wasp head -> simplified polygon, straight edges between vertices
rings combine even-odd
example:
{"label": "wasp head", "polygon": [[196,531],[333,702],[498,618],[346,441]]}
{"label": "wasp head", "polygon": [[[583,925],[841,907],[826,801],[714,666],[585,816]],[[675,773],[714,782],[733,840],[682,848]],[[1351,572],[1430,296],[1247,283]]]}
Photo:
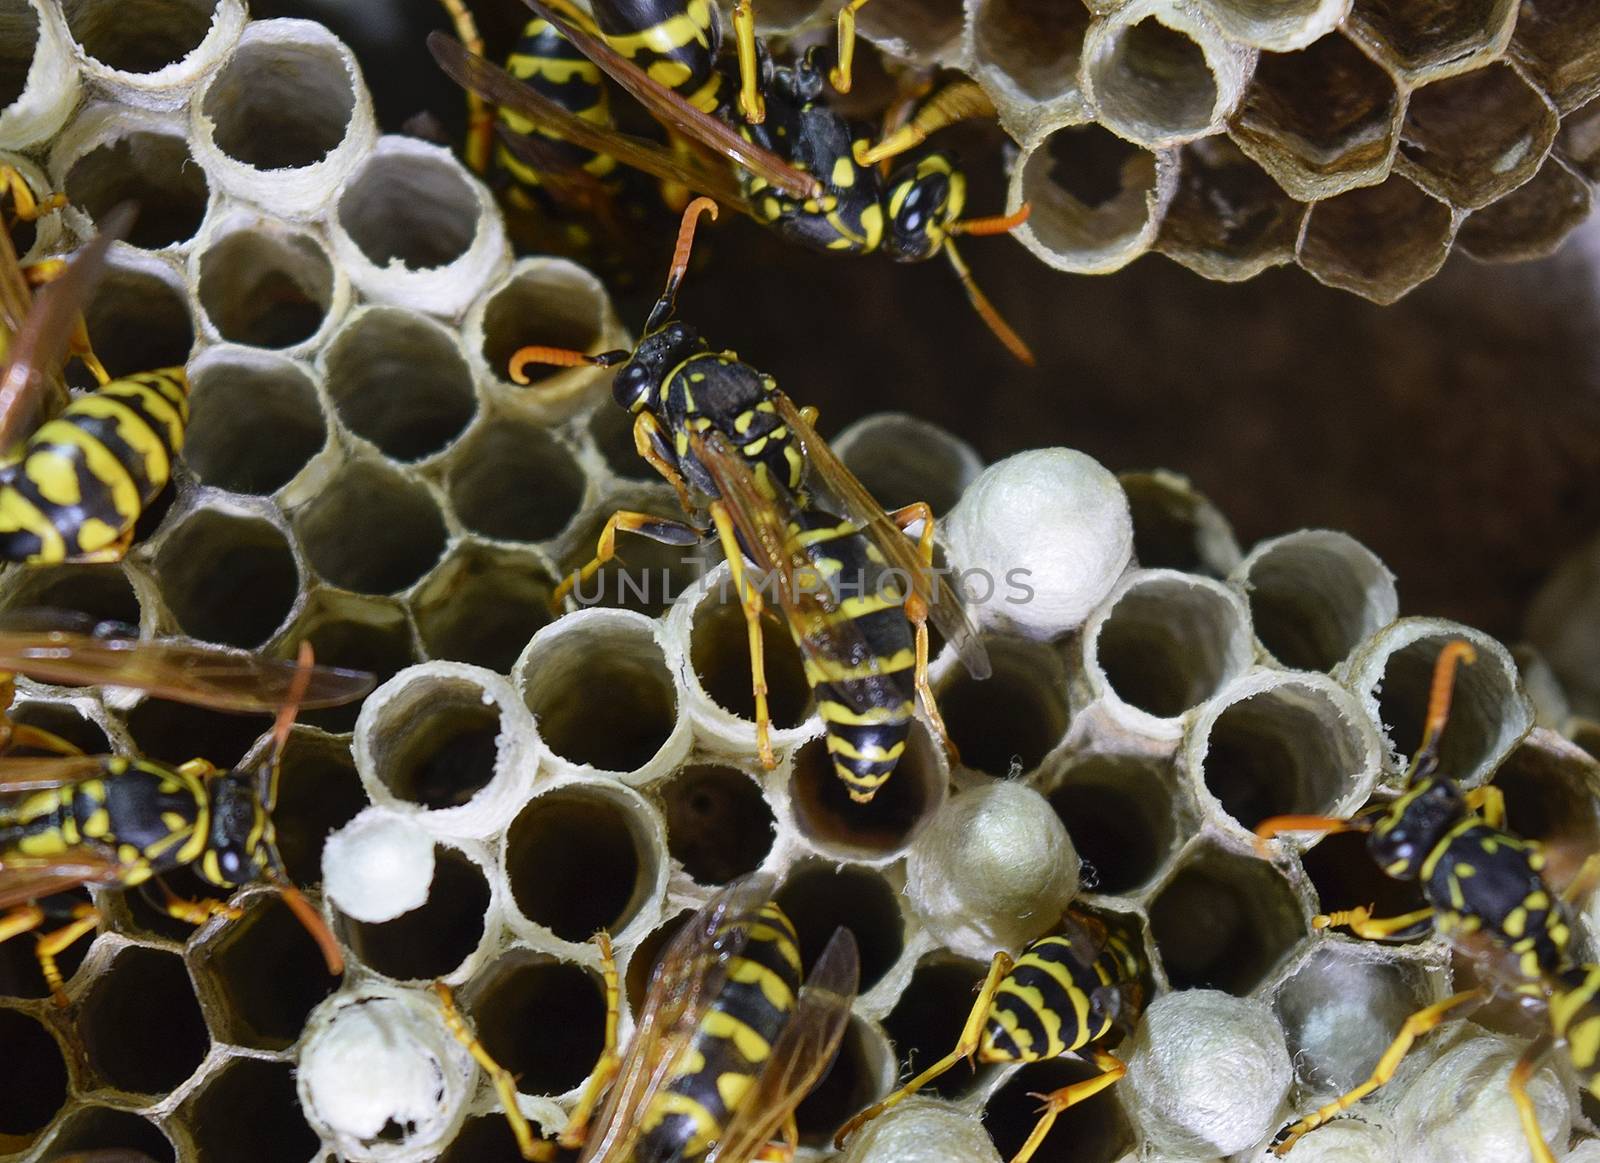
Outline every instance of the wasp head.
{"label": "wasp head", "polygon": [[925,261],[939,252],[946,238],[946,227],[959,218],[965,202],[965,178],[945,155],[931,154],[900,170],[890,178],[887,200],[888,224],[883,248],[895,261]]}
{"label": "wasp head", "polygon": [[1412,785],[1401,797],[1392,802],[1374,824],[1368,841],[1369,851],[1388,874],[1399,879],[1411,879],[1417,876],[1420,864],[1466,810],[1463,794],[1452,780],[1437,776],[1428,776]]}
{"label": "wasp head", "polygon": [[708,345],[695,328],[679,320],[668,320],[646,334],[614,377],[612,388],[615,402],[633,414],[645,409],[671,370],[690,356],[708,350]]}
{"label": "wasp head", "polygon": [[253,781],[246,773],[234,771],[210,781],[210,834],[206,852],[195,868],[203,878],[220,887],[232,888],[261,879],[276,866],[275,829]]}

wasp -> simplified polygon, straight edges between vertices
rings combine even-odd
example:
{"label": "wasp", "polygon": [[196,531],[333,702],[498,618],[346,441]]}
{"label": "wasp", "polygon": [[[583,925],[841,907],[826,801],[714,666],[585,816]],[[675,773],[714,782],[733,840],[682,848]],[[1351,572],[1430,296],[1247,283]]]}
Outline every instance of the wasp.
{"label": "wasp", "polygon": [[[938,738],[954,753],[927,680],[930,618],[978,679],[991,673],[987,654],[950,585],[933,570],[934,516],[922,501],[887,514],[814,430],[815,410],[798,408],[772,379],[727,351],[715,352],[695,328],[676,318],[676,296],[687,268],[698,214],[717,211],[710,199],[698,198],[685,210],[669,276],[635,348],[593,355],[536,345],[514,353],[509,374],[525,384],[527,364],[621,366],[613,380],[613,399],[634,416],[634,447],[675,490],[688,522],[622,510],[602,528],[595,557],[556,588],[555,605],[614,556],[618,531],[636,533],[669,545],[694,545],[715,535],[728,562],[747,623],[759,753],[767,768],[777,765],[771,745],[762,635],[763,588],[747,575],[746,558],[765,576],[800,651],[824,726],[833,767],[857,802],[870,801],[904,754],[919,694]],[[921,522],[916,548],[901,532]]]}
{"label": "wasp", "polygon": [[1139,941],[1112,928],[1099,918],[1079,910],[1068,910],[1056,932],[1034,941],[1015,959],[1003,951],[996,953],[955,1048],[892,1094],[854,1116],[837,1133],[834,1146],[839,1147],[864,1124],[914,1094],[964,1060],[988,1063],[1031,1063],[1076,1054],[1090,1058],[1102,1073],[1042,1095],[1045,1104],[1038,1121],[1010,1163],[1028,1163],[1062,1112],[1111,1086],[1127,1072],[1125,1064],[1101,1045],[1114,1033],[1130,1034],[1143,1011],[1151,972]]}
{"label": "wasp", "polygon": [[[24,271],[7,236],[0,249],[0,451],[0,560],[40,564],[119,561],[130,548],[137,519],[168,483],[188,423],[187,380],[183,367],[173,367],[112,379],[90,350],[79,310],[101,272],[110,243],[131,223],[131,213],[120,209],[107,216],[107,227],[70,262],[55,259]],[[69,350],[84,362],[99,384],[97,390],[72,400],[60,375],[61,356]],[[29,280],[46,284],[35,298]]]}
{"label": "wasp", "polygon": [[[440,66],[458,83],[537,132],[500,134],[505,151],[542,175],[585,184],[586,169],[556,156],[551,139],[645,172],[670,186],[710,196],[810,250],[850,254],[885,253],[894,261],[923,261],[945,253],[975,310],[1002,343],[1023,363],[1033,364],[1032,353],[980,291],[954,243],[955,236],[1007,233],[1027,219],[1027,205],[1009,216],[963,219],[967,180],[949,155],[932,152],[887,174],[881,166],[949,123],[994,112],[994,106],[975,83],[962,81],[937,91],[908,122],[874,146],[870,130],[843,117],[824,100],[828,81],[847,87],[856,2],[841,21],[840,63],[829,69],[820,50],[812,50],[790,65],[774,65],[754,41],[752,20],[747,44],[736,5],[735,26],[739,32],[740,118],[720,81],[716,8],[707,0],[664,0],[636,5],[604,0],[596,5],[596,24],[540,0],[524,0],[537,15],[542,36],[561,37],[633,96],[679,140],[668,147],[619,132],[589,104],[578,116],[546,75],[533,76],[529,85],[439,32],[430,34],[429,46]],[[606,21],[634,31],[612,32]]]}
{"label": "wasp", "polygon": [[[1544,878],[1545,857],[1540,847],[1505,830],[1504,796],[1490,784],[1467,792],[1439,768],[1438,745],[1447,722],[1457,665],[1475,661],[1475,652],[1468,642],[1454,639],[1442,649],[1435,665],[1422,741],[1409,766],[1405,790],[1390,803],[1371,807],[1349,819],[1295,815],[1272,817],[1256,826],[1263,841],[1284,832],[1366,832],[1370,854],[1390,877],[1419,883],[1426,907],[1394,917],[1376,918],[1363,906],[1315,917],[1315,928],[1345,927],[1360,937],[1377,940],[1405,939],[1433,929],[1470,953],[1483,956],[1517,1000],[1545,1011],[1551,1029],[1531,1045],[1513,1069],[1509,1085],[1535,1163],[1553,1163],[1525,1085],[1558,1039],[1565,1039],[1569,1062],[1591,1096],[1600,1097],[1600,967],[1573,964],[1569,950],[1573,927],[1567,910],[1600,877],[1600,863],[1593,856],[1563,894],[1556,893]],[[1273,1149],[1282,1156],[1303,1136],[1386,1084],[1417,1037],[1488,999],[1491,990],[1480,986],[1454,994],[1411,1015],[1364,1083],[1282,1131]]]}
{"label": "wasp", "polygon": [[62,926],[41,936],[35,952],[57,1005],[67,1004],[56,956],[99,925],[98,909],[58,895],[81,886],[163,889],[167,914],[200,925],[217,915],[236,919],[239,910],[218,901],[184,901],[159,881],[162,875],[186,866],[210,884],[228,891],[258,880],[272,884],[319,943],[331,973],[343,972],[338,947],[315,910],[289,882],[277,849],[272,817],[282,753],[299,706],[334,706],[361,696],[373,686],[370,674],[313,665],[310,644],[303,644],[296,664],[234,653],[216,647],[87,635],[71,631],[26,632],[0,631],[0,664],[47,680],[123,684],[220,710],[278,710],[268,757],[260,766],[222,771],[201,758],[173,767],[144,758],[82,754],[73,744],[33,728],[10,725],[9,745],[41,748],[55,754],[0,759],[0,911],[0,941],[60,922]]}
{"label": "wasp", "polygon": [[444,984],[436,985],[447,1025],[491,1077],[522,1153],[528,1160],[553,1161],[558,1148],[580,1151],[579,1163],[645,1163],[651,1161],[750,1163],[781,1139],[791,1159],[799,1141],[794,1111],[830,1065],[846,1028],[859,977],[857,947],[849,930],[837,929],[803,985],[798,939],[792,923],[772,898],[772,879],[759,875],[738,879],[711,898],[670,941],[655,969],[625,1055],[616,1049],[621,992],[608,938],[598,933],[607,1003],[606,1049],[556,1141],[538,1141],[517,1105],[515,1079],[477,1042]]}

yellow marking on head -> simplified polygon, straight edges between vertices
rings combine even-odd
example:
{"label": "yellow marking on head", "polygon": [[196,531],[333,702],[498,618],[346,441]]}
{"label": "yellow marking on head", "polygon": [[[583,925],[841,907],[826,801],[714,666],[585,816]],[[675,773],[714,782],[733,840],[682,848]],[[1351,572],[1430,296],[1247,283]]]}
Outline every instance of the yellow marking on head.
{"label": "yellow marking on head", "polygon": [[118,862],[126,866],[137,865],[142,860],[142,854],[136,846],[130,843],[120,843],[117,848]]}
{"label": "yellow marking on head", "polygon": [[860,215],[860,223],[863,234],[863,245],[866,250],[876,250],[881,243],[884,233],[884,215],[882,206],[878,203],[873,203],[863,209]]}
{"label": "yellow marking on head", "polygon": [[697,371],[689,374],[688,378],[691,383],[698,383],[703,382],[706,378],[706,373]]}

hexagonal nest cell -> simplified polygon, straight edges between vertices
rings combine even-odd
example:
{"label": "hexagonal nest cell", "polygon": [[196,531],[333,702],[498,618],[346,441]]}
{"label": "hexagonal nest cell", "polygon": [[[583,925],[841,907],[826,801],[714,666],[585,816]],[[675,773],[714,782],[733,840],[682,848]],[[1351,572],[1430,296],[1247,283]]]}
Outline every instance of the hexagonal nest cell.
{"label": "hexagonal nest cell", "polygon": [[[307,21],[248,19],[240,0],[0,0],[0,163],[57,183],[74,208],[15,228],[19,250],[65,251],[129,198],[145,204],[84,310],[89,338],[112,374],[186,364],[192,412],[176,484],[146,518],[128,562],[13,569],[0,577],[0,611],[48,607],[283,659],[309,641],[320,663],[372,671],[380,688],[362,703],[302,711],[286,738],[273,817],[284,874],[329,924],[347,972],[333,975],[284,883],[229,891],[179,872],[170,890],[238,909],[199,928],[168,915],[159,889],[82,888],[47,899],[41,916],[0,914],[0,1044],[0,1163],[68,1160],[103,1150],[162,1160],[520,1158],[489,1086],[443,1024],[434,982],[445,983],[545,1134],[571,1111],[605,1039],[604,933],[619,965],[623,1035],[635,1028],[659,958],[710,894],[746,875],[771,875],[808,971],[841,926],[859,946],[860,984],[837,1058],[797,1112],[801,1163],[821,1159],[845,1118],[953,1049],[997,942],[979,947],[998,910],[1035,937],[1056,930],[1066,899],[1035,899],[1069,864],[1090,913],[1112,919],[1148,962],[1149,993],[1220,990],[1271,1010],[1295,1065],[1294,1089],[1266,1104],[1302,1113],[1360,1078],[1409,1011],[1444,995],[1448,957],[1430,936],[1380,946],[1314,930],[1315,910],[1418,908],[1415,887],[1385,876],[1356,832],[1258,850],[1247,832],[1269,814],[1353,812],[1397,793],[1442,643],[1467,635],[1481,655],[1460,677],[1440,762],[1472,786],[1495,777],[1515,828],[1547,845],[1552,879],[1565,882],[1600,838],[1594,760],[1558,735],[1503,649],[1468,627],[1402,617],[1388,567],[1352,537],[1308,530],[1242,549],[1222,512],[1186,479],[1160,471],[1121,474],[1129,550],[1072,626],[1035,634],[982,622],[992,677],[976,681],[934,632],[930,681],[951,747],[920,710],[892,778],[868,804],[850,796],[787,618],[771,607],[760,619],[774,764],[758,754],[748,623],[715,545],[665,546],[622,534],[615,559],[567,591],[617,509],[678,516],[600,368],[551,366],[517,386],[506,364],[527,343],[594,351],[628,343],[601,277],[568,258],[514,255],[491,189],[443,148],[377,132],[372,95],[346,46]],[[975,78],[1009,135],[1010,207],[1032,207],[1017,240],[1050,266],[1083,274],[1112,273],[1153,249],[1210,280],[1241,281],[1292,262],[1323,283],[1387,304],[1436,274],[1455,246],[1485,262],[1548,255],[1588,215],[1600,166],[1600,55],[1592,6],[1570,0],[1387,1],[875,0],[861,12],[860,102],[924,69]],[[86,750],[231,766],[267,755],[272,714],[230,715],[121,690],[42,686],[21,678],[11,717]],[[440,1048],[437,1074],[414,1062],[421,1111],[342,1111],[362,1127],[331,1127],[304,1069],[310,1037],[363,991],[389,991],[398,1039]],[[928,500],[944,533],[958,523],[984,462],[961,436],[899,412],[857,422],[836,449],[886,506]],[[323,889],[323,846],[374,816],[411,833],[434,868],[420,905],[376,920]],[[1037,1094],[1093,1077],[1090,1061],[960,1065],[927,1089],[1007,1157],[1035,1127]],[[974,904],[936,842],[949,813],[999,791],[1029,796],[1029,826],[997,837],[996,882],[1049,848],[1057,865],[1023,869],[1029,900]],[[1121,1083],[1064,1113],[1033,1159],[1119,1163],[1160,1154],[1136,1088]],[[32,938],[93,904],[99,928],[60,953],[67,1007],[45,985]],[[772,0],[760,20],[810,39],[834,14],[807,0]],[[973,176],[972,205],[1002,202],[1000,163]],[[658,276],[637,271],[622,318],[640,319]],[[949,899],[933,900],[913,868],[949,872]],[[349,1071],[362,1103],[396,1080]],[[443,1137],[420,1147],[407,1137],[437,1115]],[[1114,335],[1093,306],[1073,326]],[[840,1159],[881,1160],[854,1141]]]}

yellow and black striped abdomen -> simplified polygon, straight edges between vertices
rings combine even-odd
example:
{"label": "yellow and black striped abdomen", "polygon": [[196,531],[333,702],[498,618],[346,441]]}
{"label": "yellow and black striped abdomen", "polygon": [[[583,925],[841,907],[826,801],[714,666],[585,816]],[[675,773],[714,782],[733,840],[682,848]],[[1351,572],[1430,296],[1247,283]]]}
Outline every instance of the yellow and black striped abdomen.
{"label": "yellow and black striped abdomen", "polygon": [[986,1062],[1039,1061],[1073,1052],[1106,1036],[1115,1021],[1123,987],[1142,979],[1142,959],[1136,949],[1118,935],[1111,935],[1093,963],[1085,964],[1068,936],[1045,936],[1027,947],[998,987],[980,1045],[979,1057]]}
{"label": "yellow and black striped abdomen", "polygon": [[188,415],[186,376],[181,366],[115,380],[94,392],[74,400],[59,416],[45,423],[24,443],[15,460],[0,469],[0,559],[37,563],[106,559],[122,546],[146,506],[171,480],[173,462],[182,446]]}
{"label": "yellow and black striped abdomen", "polygon": [[915,638],[904,608],[906,579],[895,578],[881,552],[854,523],[817,510],[808,510],[789,528],[789,537],[817,575],[799,584],[831,594],[837,606],[830,616],[831,640],[800,642],[806,670],[826,732],[826,743],[836,773],[857,801],[869,801],[891,774],[904,753],[915,711]]}
{"label": "yellow and black striped abdomen", "polygon": [[684,99],[705,113],[717,113],[721,100],[721,75],[716,66],[721,40],[720,17],[711,0],[594,0],[592,6],[596,23],[609,45],[662,85],[675,90]]}
{"label": "yellow and black striped abdomen", "polygon": [[1584,1089],[1593,1097],[1600,1098],[1600,965],[1588,964],[1571,966],[1554,976],[1551,982],[1553,993],[1549,1003],[1549,1012],[1552,1031],[1567,1042],[1567,1055]]}
{"label": "yellow and black striped abdomen", "polygon": [[[599,126],[609,128],[613,123],[604,73],[546,21],[534,17],[525,26],[507,61],[507,71],[573,115]],[[550,153],[601,179],[616,170],[615,159],[552,136],[525,117],[501,107],[496,116],[510,133],[539,136]],[[538,170],[501,146],[496,155],[497,164],[519,183],[536,187],[543,183]]]}
{"label": "yellow and black striped abdomen", "polygon": [[683,1071],[664,1085],[641,1114],[642,1131],[626,1163],[659,1163],[662,1159],[693,1163],[704,1158],[750,1091],[772,1051],[772,1046],[793,1014],[800,985],[800,960],[796,932],[777,904],[769,902],[749,920],[749,938],[741,952],[728,963],[726,983],[710,1005],[683,1060]]}

